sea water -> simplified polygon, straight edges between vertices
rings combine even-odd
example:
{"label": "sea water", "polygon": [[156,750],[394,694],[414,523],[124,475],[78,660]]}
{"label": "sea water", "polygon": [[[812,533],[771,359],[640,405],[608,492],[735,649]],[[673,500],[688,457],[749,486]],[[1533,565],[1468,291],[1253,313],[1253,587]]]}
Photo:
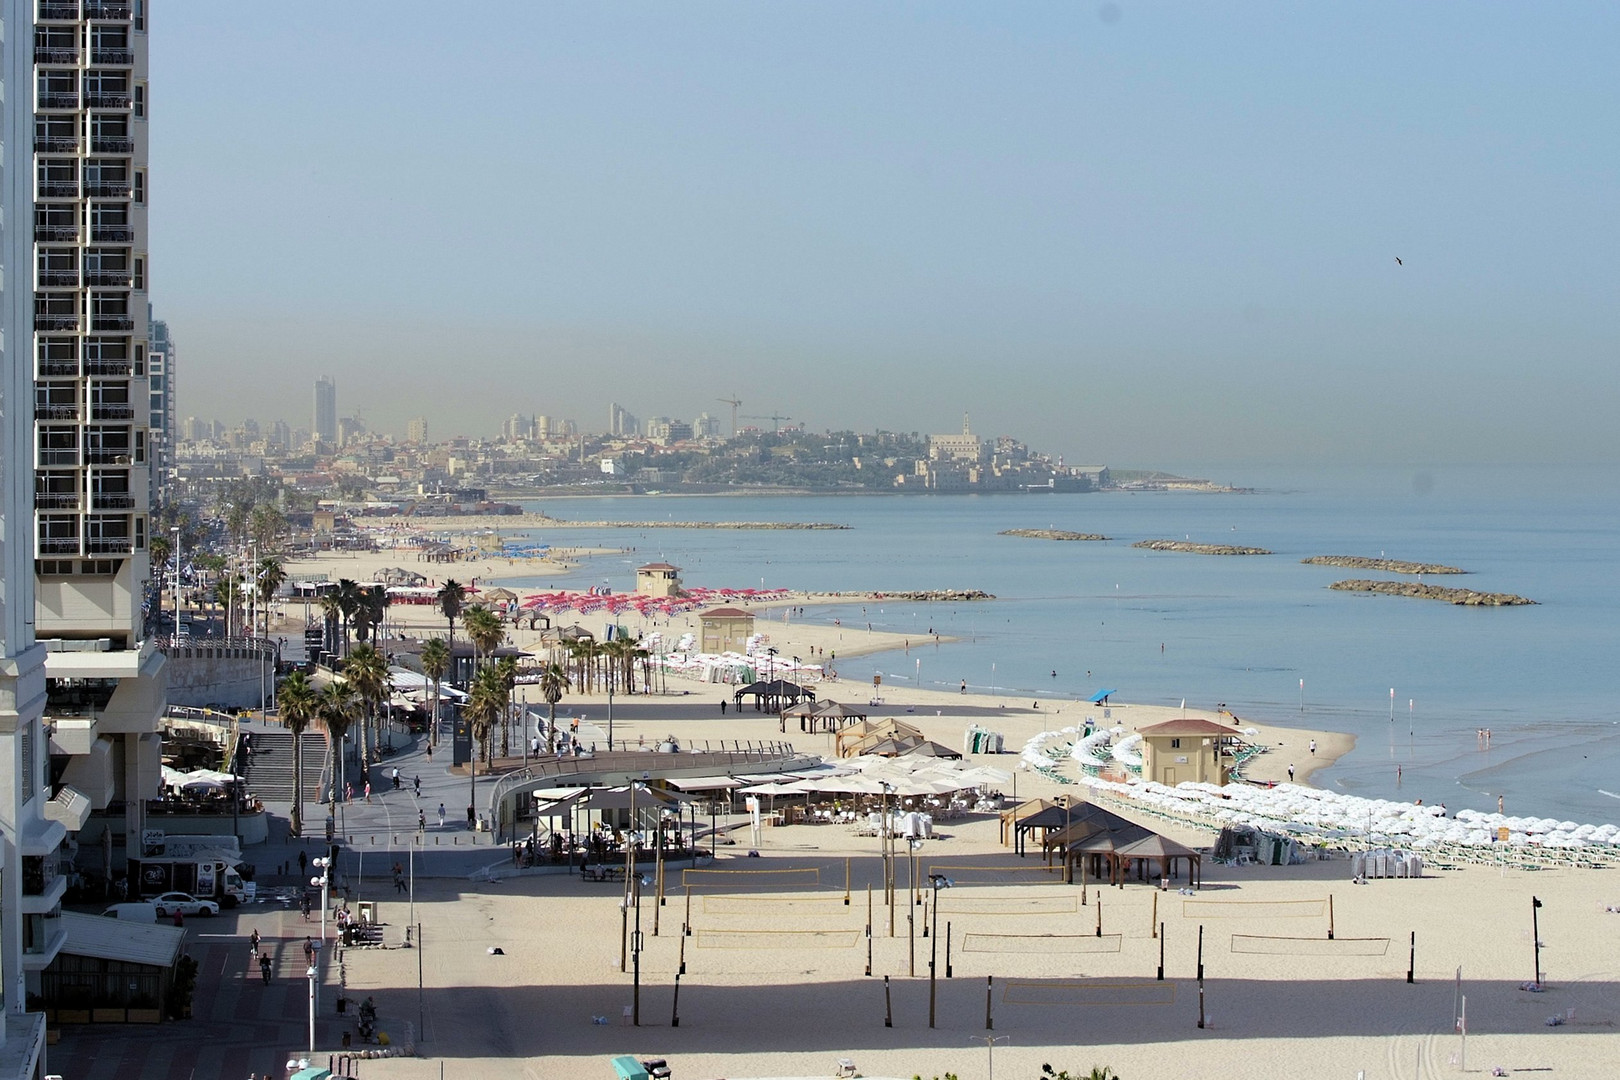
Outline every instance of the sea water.
{"label": "sea water", "polygon": [[[1291,470],[1247,468],[1221,478],[1253,492],[955,496],[615,497],[546,500],[529,506],[577,520],[837,522],[851,527],[840,531],[749,531],[666,528],[539,531],[535,539],[562,545],[635,549],[591,560],[567,579],[533,578],[534,587],[633,587],[633,566],[656,558],[676,563],[688,585],[827,591],[986,590],[992,602],[927,604],[887,601],[808,607],[802,619],[902,633],[912,647],[837,662],[842,680],[900,682],[1079,702],[1104,688],[1128,702],[1230,708],[1254,721],[1349,732],[1358,745],[1315,781],[1350,793],[1494,810],[1499,795],[1513,813],[1597,822],[1620,818],[1620,501],[1620,479],[1611,468]],[[1472,609],[1429,600],[1335,592],[1326,586],[1343,578],[1397,578],[1377,572],[1300,564],[1309,555],[1377,556],[1460,566],[1470,574],[1424,579],[1437,584],[1529,596],[1538,606]],[[1132,549],[1143,538],[1266,547],[1269,556],[1207,556]],[[1106,542],[1058,542],[997,535],[1011,528],[1052,528],[1107,535]],[[1076,704],[1064,707],[1065,723],[1099,711]],[[934,646],[930,630],[959,640]]]}

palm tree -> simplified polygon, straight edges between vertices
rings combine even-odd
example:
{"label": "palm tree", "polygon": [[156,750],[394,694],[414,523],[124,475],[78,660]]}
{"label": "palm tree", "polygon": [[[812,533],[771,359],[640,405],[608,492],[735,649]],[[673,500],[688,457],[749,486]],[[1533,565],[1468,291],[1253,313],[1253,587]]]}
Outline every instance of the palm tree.
{"label": "palm tree", "polygon": [[354,718],[358,702],[353,687],[341,678],[328,685],[319,695],[318,714],[326,726],[331,740],[333,757],[331,795],[332,812],[334,816],[344,773],[342,751],[343,742]]}
{"label": "palm tree", "polygon": [[303,672],[295,671],[282,682],[278,691],[279,711],[285,725],[293,736],[294,790],[291,814],[291,834],[301,836],[302,825],[303,773],[301,738],[309,723],[319,715],[320,694],[307,680]]}
{"label": "palm tree", "polygon": [[358,588],[354,618],[356,636],[359,641],[366,642],[374,639],[374,633],[384,621],[387,609],[392,603],[384,585],[372,585]]}
{"label": "palm tree", "polygon": [[360,740],[362,762],[368,764],[375,759],[377,710],[387,698],[390,686],[387,658],[371,644],[361,643],[354,646],[344,665],[344,675],[359,695],[364,709],[361,719]]}
{"label": "palm tree", "polygon": [[343,617],[343,647],[342,652],[345,657],[349,655],[349,630],[350,624],[361,603],[361,590],[359,585],[351,579],[344,578],[339,580],[336,592],[340,611]]}
{"label": "palm tree", "polygon": [[498,616],[490,609],[481,605],[475,605],[466,610],[464,616],[464,625],[468,636],[472,641],[481,664],[489,658],[505,639],[506,633],[504,626]]}
{"label": "palm tree", "polygon": [[322,613],[325,626],[323,642],[332,653],[338,651],[337,628],[342,615],[341,602],[335,593],[329,591],[320,595],[318,603]]}
{"label": "palm tree", "polygon": [[420,656],[420,661],[424,675],[432,682],[433,691],[430,731],[430,743],[436,745],[438,740],[438,729],[441,681],[449,668],[451,659],[450,650],[445,639],[433,638],[424,643]]}
{"label": "palm tree", "polygon": [[455,620],[461,613],[467,594],[466,587],[452,579],[448,579],[439,590],[436,597],[439,610],[447,618],[449,625],[448,643],[453,646]]}
{"label": "palm tree", "polygon": [[473,681],[469,699],[464,709],[470,723],[472,733],[487,768],[492,762],[492,748],[491,735],[504,707],[504,685],[496,669],[490,665],[480,669]]}
{"label": "palm tree", "polygon": [[270,632],[270,618],[269,603],[286,579],[287,575],[281,563],[274,557],[266,556],[259,561],[256,572],[258,594],[264,613],[264,636],[268,639]]}
{"label": "palm tree", "polygon": [[548,751],[554,753],[556,749],[555,728],[556,706],[570,685],[567,670],[561,665],[554,662],[545,666],[542,671],[539,684],[543,698],[548,704]]}
{"label": "palm tree", "polygon": [[498,660],[490,666],[500,680],[503,688],[502,729],[502,757],[510,757],[510,737],[512,713],[512,701],[517,675],[517,663],[515,658],[505,657]]}

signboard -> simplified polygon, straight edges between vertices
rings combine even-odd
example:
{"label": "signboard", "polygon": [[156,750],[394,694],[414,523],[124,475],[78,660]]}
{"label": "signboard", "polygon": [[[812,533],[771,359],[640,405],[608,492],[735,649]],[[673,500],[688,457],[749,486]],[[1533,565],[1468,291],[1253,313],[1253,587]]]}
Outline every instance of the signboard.
{"label": "signboard", "polygon": [[882,681],[882,677],[881,673],[875,673],[873,677],[873,683],[874,687],[880,686]]}
{"label": "signboard", "polygon": [[141,835],[141,843],[144,857],[149,857],[164,854],[165,832],[161,829],[143,829]]}
{"label": "signboard", "polygon": [[473,756],[473,738],[469,719],[463,713],[456,716],[453,728],[452,751],[452,765],[464,765],[471,761]]}
{"label": "signboard", "polygon": [[198,864],[197,873],[197,883],[196,894],[205,897],[212,896],[215,889],[215,864],[211,860]]}

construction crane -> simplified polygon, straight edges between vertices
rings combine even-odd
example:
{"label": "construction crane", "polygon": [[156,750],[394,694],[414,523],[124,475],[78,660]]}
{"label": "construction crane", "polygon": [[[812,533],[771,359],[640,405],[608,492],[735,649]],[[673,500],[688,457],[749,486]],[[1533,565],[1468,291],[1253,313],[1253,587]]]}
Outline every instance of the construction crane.
{"label": "construction crane", "polygon": [[737,435],[738,429],[737,423],[738,417],[738,409],[743,402],[739,399],[732,398],[728,399],[717,399],[715,400],[731,405],[731,420],[732,418],[731,433],[733,438]]}
{"label": "construction crane", "polygon": [[792,417],[773,413],[769,415],[750,415],[746,414],[741,418],[750,419],[767,419],[772,421],[773,425],[773,433],[780,434],[780,425],[782,421],[794,419]]}

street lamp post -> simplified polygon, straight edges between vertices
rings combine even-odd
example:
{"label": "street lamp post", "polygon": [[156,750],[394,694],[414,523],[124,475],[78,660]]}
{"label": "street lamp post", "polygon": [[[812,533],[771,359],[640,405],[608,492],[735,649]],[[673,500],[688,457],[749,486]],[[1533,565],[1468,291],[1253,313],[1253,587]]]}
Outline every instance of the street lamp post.
{"label": "street lamp post", "polygon": [[614,748],[614,722],[613,707],[614,689],[610,681],[607,688],[608,722],[609,722],[608,737],[608,749],[611,753]]}
{"label": "street lamp post", "polygon": [[181,639],[181,616],[182,602],[181,569],[181,528],[177,525],[170,528],[173,539],[171,546],[174,559],[174,640],[177,645]]}
{"label": "street lamp post", "polygon": [[308,1052],[313,1057],[315,1049],[316,1001],[317,973],[317,967],[312,963],[307,969],[306,975],[309,981],[308,1038]]}
{"label": "street lamp post", "polygon": [[932,886],[932,901],[930,913],[932,928],[931,954],[929,964],[929,1028],[935,1027],[936,999],[937,937],[937,911],[940,889],[953,887],[954,882],[943,874],[929,874],[929,879]]}

